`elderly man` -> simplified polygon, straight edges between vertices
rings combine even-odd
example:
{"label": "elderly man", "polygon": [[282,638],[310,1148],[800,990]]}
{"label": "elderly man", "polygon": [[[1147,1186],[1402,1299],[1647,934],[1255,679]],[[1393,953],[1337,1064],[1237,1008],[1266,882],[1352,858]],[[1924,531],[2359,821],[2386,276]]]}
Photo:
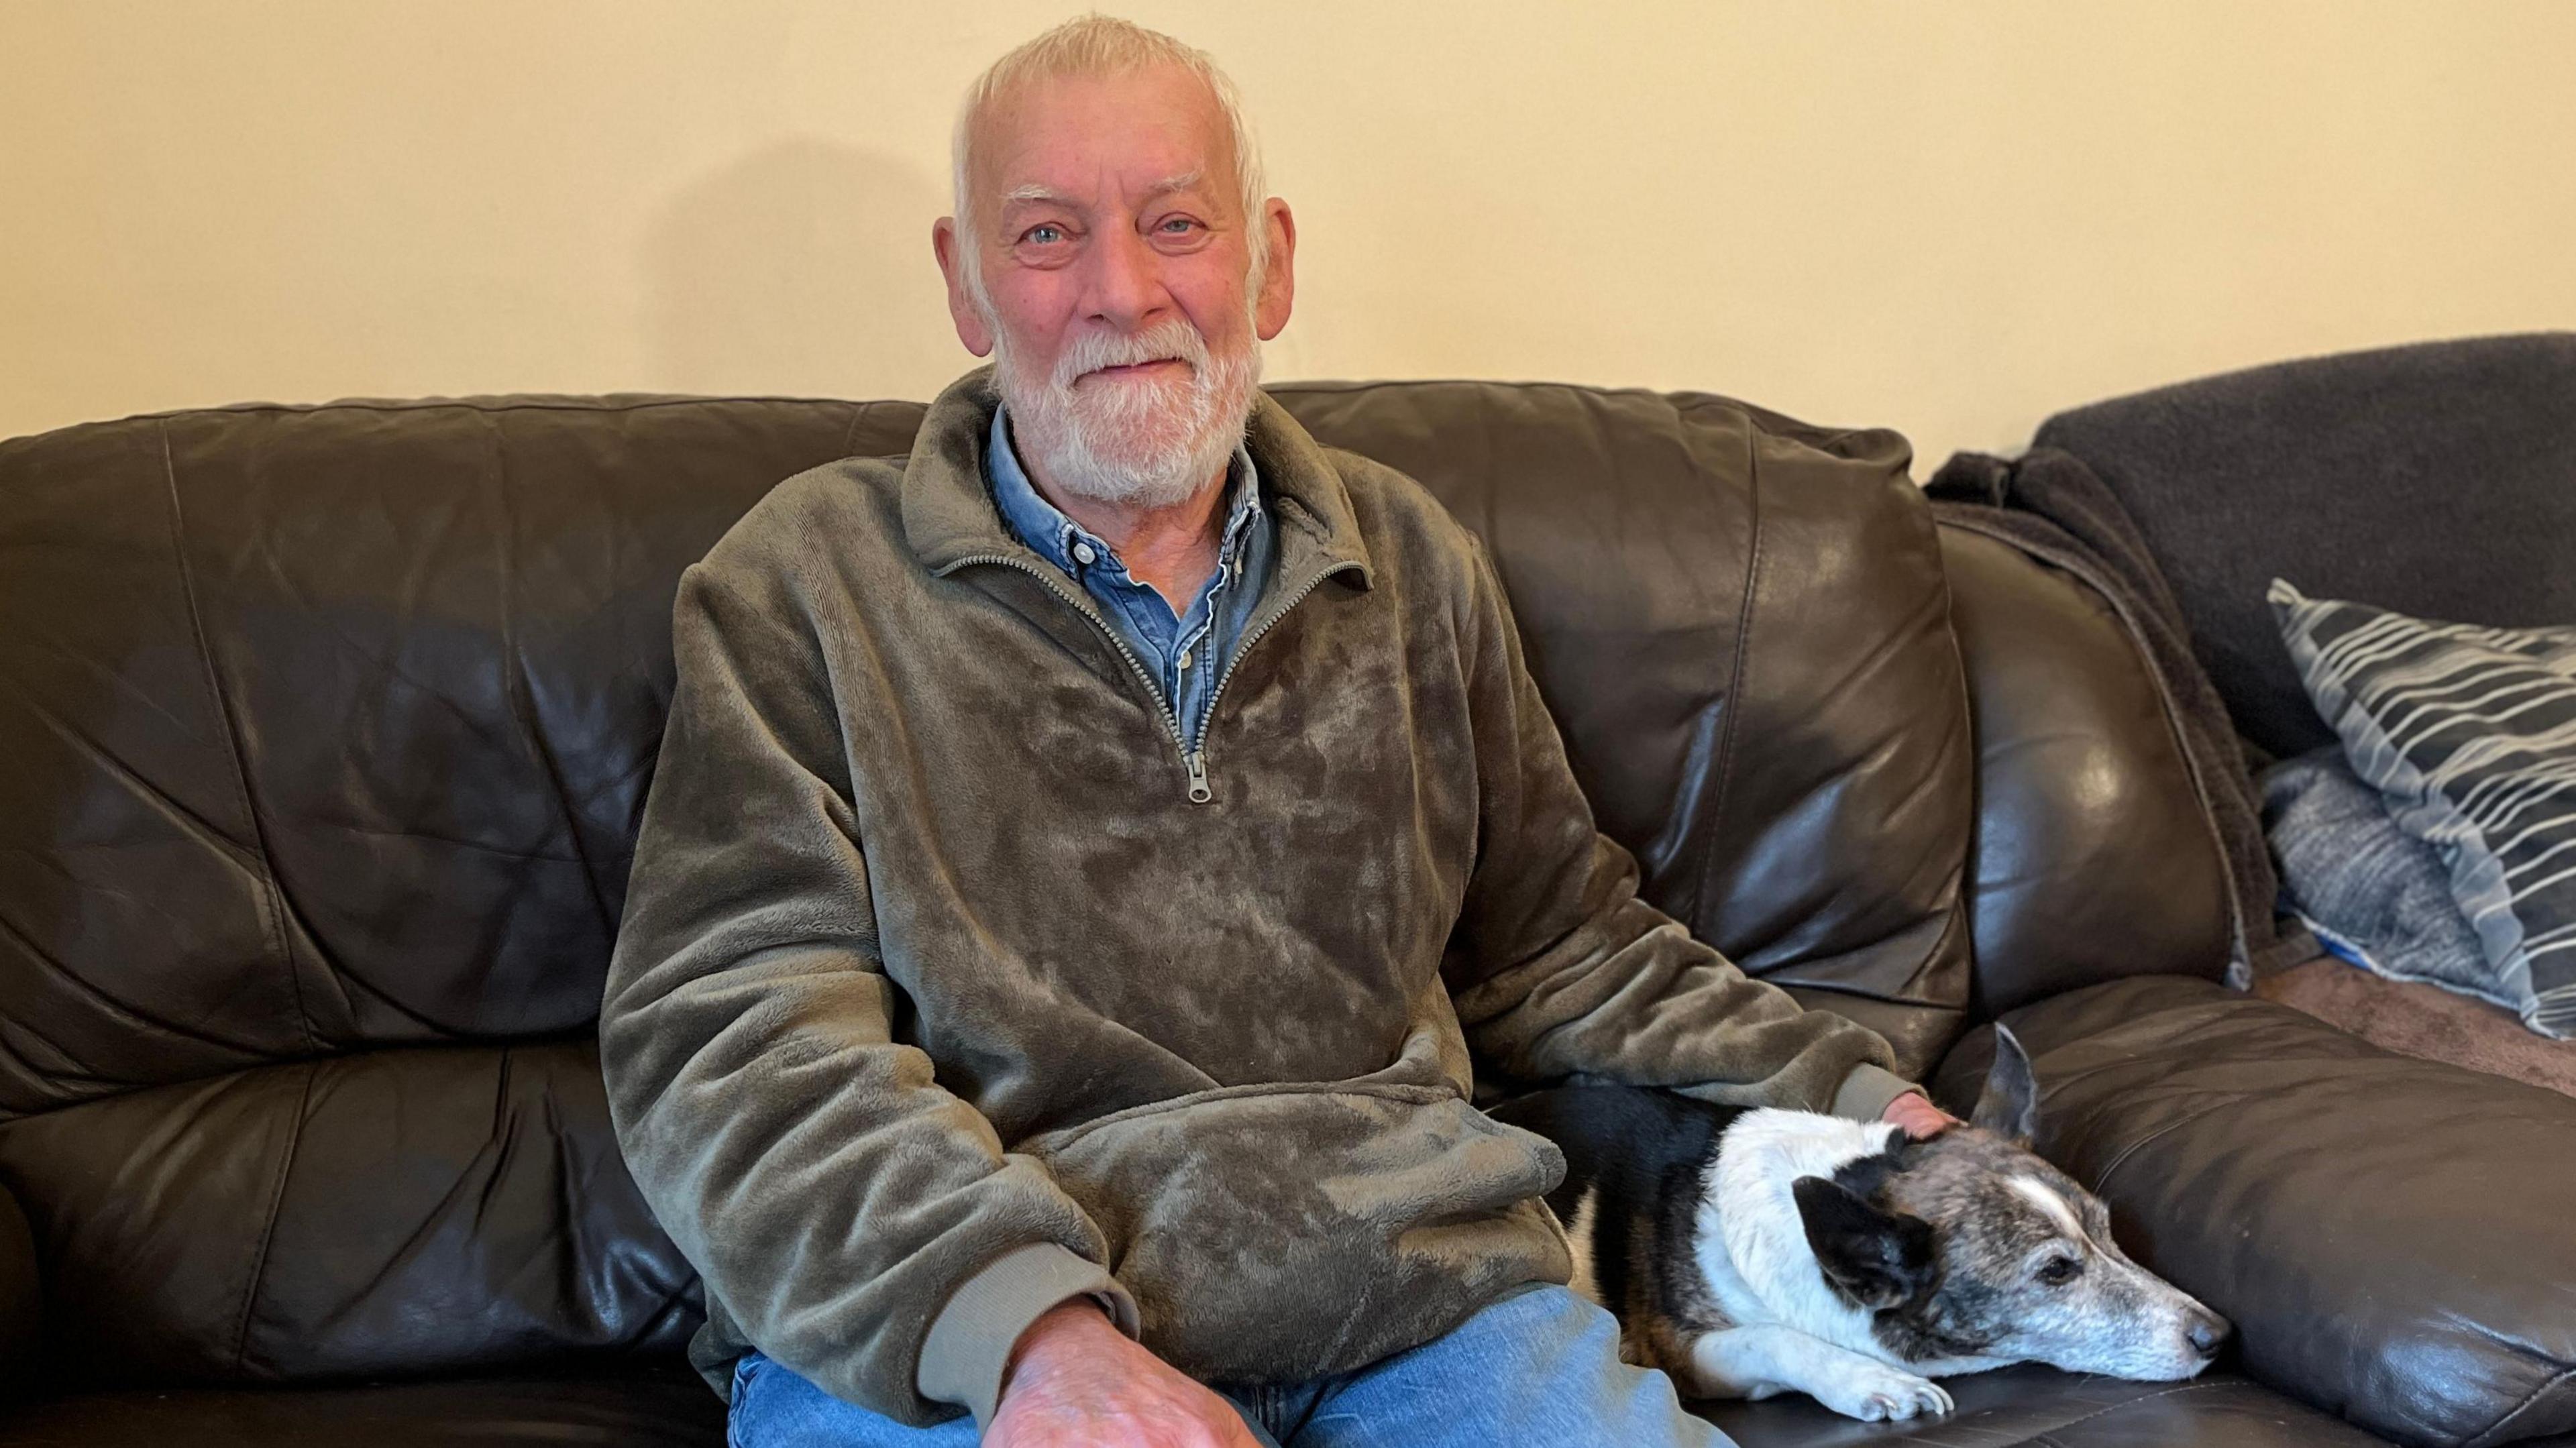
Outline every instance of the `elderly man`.
{"label": "elderly man", "polygon": [[1563,1170],[1555,1149],[1472,1108],[1470,1058],[1516,1083],[1587,1075],[1940,1128],[1946,1120],[1893,1075],[1879,1037],[1753,981],[1637,897],[1633,858],[1598,833],[1525,665],[1503,590],[1479,543],[1408,478],[1317,444],[1256,389],[1258,347],[1289,320],[1297,231],[1287,205],[1268,197],[1230,86],[1201,52],[1119,21],[1086,17],[1005,56],[971,90],[956,132],[956,211],[932,235],[960,339],[996,360],[935,400],[907,461],[844,460],[781,483],[682,578],[674,619],[677,683],[600,1025],[621,1144],[659,1218],[704,1277],[709,1318],[691,1356],[730,1402],[736,1444],[1295,1445],[1701,1445],[1720,1441],[1660,1376],[1621,1365],[1611,1318],[1569,1291],[1566,1239],[1539,1199]]}

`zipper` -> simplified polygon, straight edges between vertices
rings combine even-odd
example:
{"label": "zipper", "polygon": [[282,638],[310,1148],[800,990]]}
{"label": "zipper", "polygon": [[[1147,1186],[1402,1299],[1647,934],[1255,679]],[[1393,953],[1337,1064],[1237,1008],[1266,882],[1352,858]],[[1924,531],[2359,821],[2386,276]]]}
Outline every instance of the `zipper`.
{"label": "zipper", "polygon": [[[1314,574],[1278,608],[1257,623],[1232,649],[1227,665],[1210,694],[1205,717],[1212,722],[1228,684],[1248,652],[1272,627],[1327,578],[1358,565],[1345,560]],[[1189,756],[1192,782],[1191,798],[1195,802],[1207,802],[1204,764],[1204,747]]]}
{"label": "zipper", "polygon": [[[1077,597],[1042,570],[1024,560],[1001,554],[973,554],[956,559],[951,568],[973,563],[1001,564],[1029,574],[1084,616],[1109,641],[1155,701],[1184,765],[1187,781],[1186,797],[1196,805],[1213,801],[1203,750],[1191,748],[1175,710],[1149,671],[1087,599]],[[1344,561],[1313,575],[1286,602],[1256,624],[1234,647],[1226,667],[1210,695],[1205,716],[1212,720],[1224,691],[1249,648],[1326,579],[1357,564]]]}
{"label": "zipper", "polygon": [[972,563],[1002,564],[1029,574],[1078,611],[1110,642],[1154,700],[1175,743],[1186,761],[1190,755],[1176,711],[1165,698],[1157,682],[1129,647],[1086,600],[1071,593],[1040,569],[1020,559],[998,554],[974,554],[957,559],[951,568]]}

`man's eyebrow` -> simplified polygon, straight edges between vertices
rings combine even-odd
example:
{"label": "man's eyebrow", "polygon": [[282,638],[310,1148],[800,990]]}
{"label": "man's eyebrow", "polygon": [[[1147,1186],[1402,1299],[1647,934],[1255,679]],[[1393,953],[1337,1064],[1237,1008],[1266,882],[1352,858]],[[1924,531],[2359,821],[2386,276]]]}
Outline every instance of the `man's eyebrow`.
{"label": "man's eyebrow", "polygon": [[[1030,183],[1012,189],[1002,197],[1005,206],[1027,202],[1048,202],[1067,205],[1073,204],[1070,198],[1042,184]],[[1205,176],[1202,170],[1195,169],[1163,178],[1148,188],[1146,195],[1150,197],[1191,189],[1199,185]]]}

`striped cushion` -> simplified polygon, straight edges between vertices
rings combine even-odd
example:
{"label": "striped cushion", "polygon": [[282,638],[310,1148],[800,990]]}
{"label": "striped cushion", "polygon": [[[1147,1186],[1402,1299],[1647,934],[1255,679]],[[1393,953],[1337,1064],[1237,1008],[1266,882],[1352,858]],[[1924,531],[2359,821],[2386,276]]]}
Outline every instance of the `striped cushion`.
{"label": "striped cushion", "polygon": [[2498,629],[2423,621],[2361,604],[2308,598],[2276,578],[2267,597],[2319,716],[2334,729],[2355,772],[2378,789],[2399,826],[2436,848],[2447,867],[2452,894],[2477,936],[2494,976],[2492,998],[2511,1001],[2533,1029],[2562,1039],[2576,1034],[2576,628]]}

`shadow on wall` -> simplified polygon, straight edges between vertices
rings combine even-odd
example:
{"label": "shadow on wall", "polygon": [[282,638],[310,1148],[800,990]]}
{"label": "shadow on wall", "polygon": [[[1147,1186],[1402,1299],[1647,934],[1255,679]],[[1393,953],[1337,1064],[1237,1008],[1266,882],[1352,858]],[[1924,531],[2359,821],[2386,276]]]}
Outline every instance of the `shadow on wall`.
{"label": "shadow on wall", "polygon": [[[948,210],[947,186],[884,154],[829,141],[797,139],[755,152],[685,187],[655,215],[644,236],[642,266],[651,386],[686,392],[925,398],[973,364],[951,327],[929,239],[932,222]],[[890,290],[881,278],[912,279]]]}

